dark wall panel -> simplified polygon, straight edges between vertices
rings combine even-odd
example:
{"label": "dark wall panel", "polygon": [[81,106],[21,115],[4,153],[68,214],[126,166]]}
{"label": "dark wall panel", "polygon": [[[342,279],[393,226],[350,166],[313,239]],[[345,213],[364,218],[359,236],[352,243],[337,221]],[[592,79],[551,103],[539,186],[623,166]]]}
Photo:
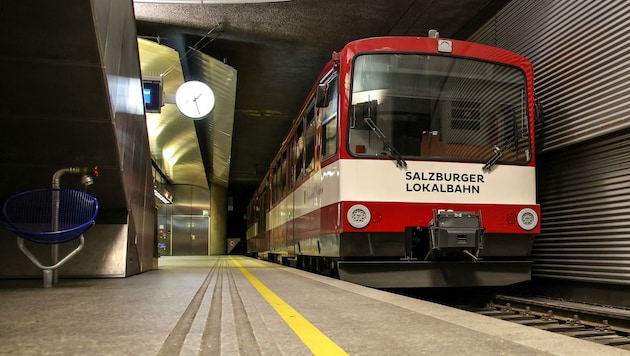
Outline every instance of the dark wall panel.
{"label": "dark wall panel", "polygon": [[630,7],[626,1],[596,1],[514,0],[509,3],[494,17],[469,38],[473,41],[501,47],[520,53],[532,61],[535,71],[535,89],[543,107],[545,122],[542,132],[542,151],[549,151],[580,142],[630,126],[630,122],[627,118],[630,111],[630,68],[627,64],[630,53]]}
{"label": "dark wall panel", "polygon": [[581,281],[630,285],[630,130],[624,130],[619,132],[550,153],[540,160],[539,171],[539,193],[542,210],[541,215],[542,231],[535,244],[533,254],[535,258],[533,274],[539,277],[547,277]]}

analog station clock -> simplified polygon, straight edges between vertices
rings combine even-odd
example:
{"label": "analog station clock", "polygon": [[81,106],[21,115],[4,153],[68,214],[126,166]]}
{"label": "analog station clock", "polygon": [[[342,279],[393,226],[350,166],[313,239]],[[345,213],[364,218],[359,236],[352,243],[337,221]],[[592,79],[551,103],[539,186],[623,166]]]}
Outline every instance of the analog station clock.
{"label": "analog station clock", "polygon": [[210,87],[204,83],[199,81],[188,81],[180,85],[175,94],[175,101],[176,105],[182,114],[188,117],[195,119],[203,118],[211,112],[215,103],[215,97]]}

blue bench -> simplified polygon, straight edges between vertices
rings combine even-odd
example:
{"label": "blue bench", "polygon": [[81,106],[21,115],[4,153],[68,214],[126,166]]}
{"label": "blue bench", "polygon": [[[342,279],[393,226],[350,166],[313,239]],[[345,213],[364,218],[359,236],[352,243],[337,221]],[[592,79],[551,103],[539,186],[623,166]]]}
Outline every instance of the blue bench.
{"label": "blue bench", "polygon": [[[96,198],[82,191],[60,188],[52,188],[48,189],[37,189],[16,194],[8,198],[4,203],[2,210],[5,221],[0,221],[0,226],[15,233],[17,237],[18,247],[38,268],[42,269],[44,278],[44,287],[51,287],[53,280],[53,272],[81,250],[84,245],[83,233],[93,226],[98,212],[98,202]],[[42,264],[24,245],[24,240],[28,240],[33,242],[52,245],[55,252],[56,250],[58,244],[80,238],[79,245],[58,262],[54,252],[51,264],[47,265]]]}

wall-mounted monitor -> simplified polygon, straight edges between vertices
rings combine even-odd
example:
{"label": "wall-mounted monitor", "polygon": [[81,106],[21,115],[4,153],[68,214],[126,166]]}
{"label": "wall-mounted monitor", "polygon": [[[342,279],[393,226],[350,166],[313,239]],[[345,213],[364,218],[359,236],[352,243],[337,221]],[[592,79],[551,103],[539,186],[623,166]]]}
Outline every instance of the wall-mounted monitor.
{"label": "wall-mounted monitor", "polygon": [[148,113],[160,113],[163,102],[163,95],[162,82],[161,78],[156,78],[154,79],[143,79],[143,95],[145,106],[145,111]]}

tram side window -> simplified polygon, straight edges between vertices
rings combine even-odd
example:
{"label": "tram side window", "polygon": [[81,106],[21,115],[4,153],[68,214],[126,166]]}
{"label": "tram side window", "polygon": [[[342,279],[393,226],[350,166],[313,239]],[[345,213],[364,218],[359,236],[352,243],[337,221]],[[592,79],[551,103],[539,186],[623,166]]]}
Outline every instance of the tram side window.
{"label": "tram side window", "polygon": [[282,153],[282,158],[280,164],[280,174],[279,178],[280,190],[280,196],[283,197],[287,192],[288,187],[287,186],[287,160],[286,153]]}
{"label": "tram side window", "polygon": [[273,203],[275,203],[279,201],[281,194],[280,179],[280,165],[281,164],[277,163],[273,171],[272,187],[272,191]]}
{"label": "tram side window", "polygon": [[326,159],[332,156],[336,153],[337,145],[337,117],[335,116],[328,121],[322,125],[322,140],[324,141],[321,146],[322,148],[322,159]]}
{"label": "tram side window", "polygon": [[273,184],[273,202],[274,204],[282,199],[286,193],[287,188],[286,177],[286,156],[284,151],[280,159],[276,164],[274,168],[272,186]]}
{"label": "tram side window", "polygon": [[326,159],[332,156],[336,153],[337,143],[337,110],[338,100],[337,96],[338,92],[337,88],[338,82],[338,78],[336,77],[328,84],[327,97],[328,101],[322,111],[322,131],[321,140],[322,160]]}
{"label": "tram side window", "polygon": [[293,156],[294,158],[294,183],[298,182],[304,169],[304,149],[305,139],[303,133],[303,120],[298,127],[296,133],[296,137],[293,150],[294,152]]}
{"label": "tram side window", "polygon": [[326,97],[327,101],[324,104],[322,115],[322,121],[324,122],[331,118],[332,116],[336,116],[337,112],[338,100],[337,96],[338,94],[338,78],[336,77],[330,81],[327,87]]}
{"label": "tram side window", "polygon": [[315,109],[314,104],[312,104],[308,114],[307,121],[307,125],[305,139],[305,169],[303,175],[305,176],[311,173],[314,169],[315,162],[314,161],[315,146],[314,142],[315,138]]}
{"label": "tram side window", "polygon": [[268,210],[269,202],[268,190],[266,187],[261,194],[259,198],[259,204],[260,208],[258,212],[257,213],[259,214],[258,221],[258,227],[260,228],[257,230],[261,232],[266,231],[266,214]]}

